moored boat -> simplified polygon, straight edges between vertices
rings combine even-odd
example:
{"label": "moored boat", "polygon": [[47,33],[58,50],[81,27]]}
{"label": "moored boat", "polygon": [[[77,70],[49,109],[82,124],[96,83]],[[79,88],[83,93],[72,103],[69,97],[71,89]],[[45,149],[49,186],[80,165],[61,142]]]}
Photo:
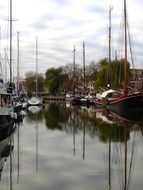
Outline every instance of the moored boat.
{"label": "moored boat", "polygon": [[38,106],[43,104],[42,101],[43,100],[37,97],[33,97],[29,99],[28,102],[28,106]]}
{"label": "moored boat", "polygon": [[124,83],[122,89],[119,90],[109,89],[101,94],[96,96],[95,100],[94,100],[97,106],[98,105],[104,107],[112,111],[122,115],[128,112],[138,111],[136,112],[138,112],[143,109],[143,92],[139,90],[130,90],[129,85],[129,75],[128,70],[129,66],[128,59],[127,39],[127,17],[126,4],[126,0],[124,0],[124,43],[124,67]]}
{"label": "moored boat", "polygon": [[18,117],[17,116],[15,112],[14,114],[14,107],[12,103],[11,94],[12,93],[8,93],[6,88],[3,82],[3,80],[1,80],[0,83],[0,128],[2,128],[8,126],[12,126],[14,123],[14,118]]}

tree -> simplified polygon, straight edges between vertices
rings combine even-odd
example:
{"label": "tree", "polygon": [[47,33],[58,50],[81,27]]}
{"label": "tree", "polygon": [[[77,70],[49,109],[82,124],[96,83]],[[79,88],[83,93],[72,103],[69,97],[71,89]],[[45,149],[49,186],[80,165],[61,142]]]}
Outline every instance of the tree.
{"label": "tree", "polygon": [[107,77],[108,63],[107,59],[103,59],[99,61],[98,67],[97,78],[95,82],[95,88],[103,87],[107,86]]}
{"label": "tree", "polygon": [[46,75],[45,82],[44,80],[46,87],[48,87],[50,93],[53,95],[59,94],[61,90],[61,87],[63,83],[63,80],[62,69],[61,67],[59,68],[51,68],[47,70],[45,74]]}
{"label": "tree", "polygon": [[[27,90],[30,94],[34,92],[35,92],[36,88],[36,73],[32,72],[29,72],[24,75],[26,75],[24,85]],[[42,75],[43,74],[37,74],[37,92],[42,92],[44,89],[44,79]]]}
{"label": "tree", "polygon": [[[99,61],[99,66],[98,70],[97,77],[95,84],[96,89],[100,87],[107,87],[107,84],[111,84],[109,85],[113,88],[119,88],[123,87],[124,77],[124,59],[116,60],[111,61],[110,65],[108,61],[106,58]],[[130,65],[128,62],[128,73],[130,76]]]}

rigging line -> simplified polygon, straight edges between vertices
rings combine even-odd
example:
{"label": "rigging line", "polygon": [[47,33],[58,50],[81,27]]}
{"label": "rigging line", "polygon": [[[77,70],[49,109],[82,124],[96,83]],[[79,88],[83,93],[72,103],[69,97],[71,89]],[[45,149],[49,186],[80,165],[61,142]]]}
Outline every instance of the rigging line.
{"label": "rigging line", "polygon": [[[123,52],[123,40],[120,40],[124,38],[122,37],[123,35],[123,26],[122,28],[123,24],[123,17],[122,15],[120,22],[119,32],[117,42],[117,49],[119,49],[118,52],[119,52],[119,56],[117,56],[121,58],[122,57],[122,53],[120,52]],[[118,48],[121,47],[120,49]]]}
{"label": "rigging line", "polygon": [[[129,43],[130,51],[131,57],[131,61],[133,68],[134,69],[135,69],[134,61],[132,48],[131,43],[131,35],[129,29],[129,23],[127,22],[128,31]],[[135,79],[135,76],[138,76],[139,79],[139,76],[136,70],[134,70],[134,77]]]}
{"label": "rigging line", "polygon": [[[108,56],[108,50],[107,52],[108,48],[107,49],[108,45],[108,37],[109,36],[105,35],[105,39],[103,47],[104,47],[103,50],[103,57],[107,58]],[[105,34],[107,34],[109,29],[108,28],[108,23],[106,26],[106,30]]]}
{"label": "rigging line", "polygon": [[131,57],[131,61],[134,69],[134,64],[133,53],[131,43],[131,37],[129,29],[129,23],[127,21],[128,34],[129,42],[130,51]]}

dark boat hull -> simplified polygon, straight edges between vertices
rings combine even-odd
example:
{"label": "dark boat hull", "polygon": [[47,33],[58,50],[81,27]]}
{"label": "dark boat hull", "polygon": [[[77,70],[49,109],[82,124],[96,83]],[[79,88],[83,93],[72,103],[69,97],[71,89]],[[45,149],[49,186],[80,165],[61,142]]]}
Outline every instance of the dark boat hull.
{"label": "dark boat hull", "polygon": [[70,102],[71,105],[74,106],[81,106],[81,100],[80,99],[82,98],[73,98]]}
{"label": "dark boat hull", "polygon": [[15,113],[19,113],[22,109],[22,104],[18,105],[15,105],[14,107],[14,111]]}
{"label": "dark boat hull", "polygon": [[91,100],[85,99],[82,97],[76,97],[72,99],[70,103],[71,103],[72,106],[82,106],[85,107],[83,106],[88,107],[93,104],[89,101]]}
{"label": "dark boat hull", "polygon": [[125,117],[130,115],[130,117],[137,115],[138,115],[143,112],[143,94],[141,93],[136,93],[138,94],[134,94],[122,97],[112,101],[109,101],[107,105],[105,107],[109,110],[114,112],[120,115]]}
{"label": "dark boat hull", "polygon": [[14,124],[14,119],[12,119],[10,115],[0,115],[0,130],[1,128],[12,127]]}

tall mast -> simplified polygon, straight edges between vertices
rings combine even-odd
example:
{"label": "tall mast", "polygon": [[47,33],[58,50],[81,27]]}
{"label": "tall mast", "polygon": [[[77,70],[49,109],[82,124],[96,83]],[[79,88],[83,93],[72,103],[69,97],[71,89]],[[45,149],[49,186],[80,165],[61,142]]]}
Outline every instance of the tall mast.
{"label": "tall mast", "polygon": [[76,48],[75,50],[75,46],[74,44],[73,57],[73,84],[74,82],[73,87],[73,95],[75,95],[75,54]]}
{"label": "tall mast", "polygon": [[5,74],[4,72],[5,76],[5,82],[7,82],[7,62],[9,61],[7,53],[5,48],[4,47],[5,55]]}
{"label": "tall mast", "polygon": [[83,89],[83,93],[85,96],[85,43],[83,41],[83,78],[84,82],[83,80],[84,84]]}
{"label": "tall mast", "polygon": [[[0,28],[0,69],[1,67],[1,26]],[[2,70],[1,71],[2,73]]]}
{"label": "tall mast", "polygon": [[10,86],[12,86],[12,0],[10,0]]}
{"label": "tall mast", "polygon": [[36,97],[37,97],[38,83],[37,78],[38,80],[37,76],[38,68],[38,39],[36,35]]}
{"label": "tall mast", "polygon": [[125,47],[125,76],[124,91],[125,96],[128,92],[127,86],[128,84],[128,73],[127,75],[128,71],[127,73],[128,66],[127,57],[127,17],[126,4],[126,0],[124,0],[124,33]]}
{"label": "tall mast", "polygon": [[19,32],[17,32],[17,92],[19,96]]}
{"label": "tall mast", "polygon": [[111,84],[111,12],[113,8],[110,6],[109,9],[109,67],[108,80],[108,85],[110,88]]}
{"label": "tall mast", "polygon": [[2,78],[2,73],[3,75],[2,70],[2,64],[1,51],[1,26],[0,29],[0,70],[1,74],[0,72]]}

